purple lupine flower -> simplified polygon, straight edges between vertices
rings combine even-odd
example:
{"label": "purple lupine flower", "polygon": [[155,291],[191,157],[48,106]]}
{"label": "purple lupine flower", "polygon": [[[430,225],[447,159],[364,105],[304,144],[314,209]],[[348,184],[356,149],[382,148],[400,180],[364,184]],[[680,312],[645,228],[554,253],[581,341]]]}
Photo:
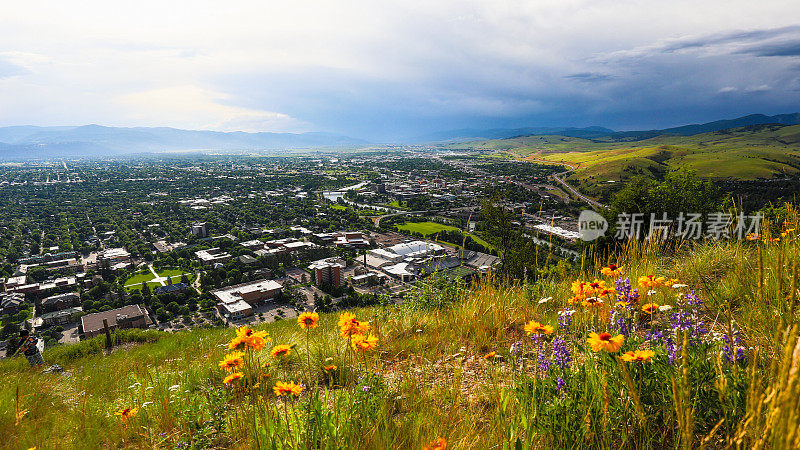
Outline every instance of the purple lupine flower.
{"label": "purple lupine flower", "polygon": [[663,340],[664,334],[663,332],[655,329],[650,329],[646,335],[645,338],[646,341],[659,341]]}
{"label": "purple lupine flower", "polygon": [[707,329],[702,319],[700,310],[703,304],[702,300],[693,292],[687,293],[684,298],[678,301],[677,305],[678,307],[676,312],[670,315],[670,322],[673,330],[687,331],[689,338],[699,338],[706,334]]}
{"label": "purple lupine flower", "polygon": [[556,388],[557,392],[561,392],[564,388],[566,383],[561,377],[557,377],[556,382]]}
{"label": "purple lupine flower", "polygon": [[670,364],[674,364],[680,356],[681,350],[682,350],[680,345],[677,345],[670,335],[666,335],[664,338],[664,343],[668,351],[668,356]]}
{"label": "purple lupine flower", "polygon": [[731,362],[742,362],[745,358],[740,331],[737,330],[733,332],[733,340],[728,334],[724,334],[721,338],[724,344],[723,347],[723,355],[726,361]]}
{"label": "purple lupine flower", "polygon": [[564,311],[559,311],[558,316],[558,324],[559,328],[567,332],[571,331],[571,327],[573,319],[572,316],[576,310],[562,310]]}
{"label": "purple lupine flower", "polygon": [[611,314],[609,318],[609,324],[610,328],[627,337],[632,330],[628,325],[628,321],[626,316],[620,310],[614,309]]}
{"label": "purple lupine flower", "polygon": [[640,296],[638,289],[632,288],[630,283],[630,279],[627,277],[624,278],[620,277],[615,282],[615,290],[617,294],[617,298],[619,302],[631,304],[637,302]]}
{"label": "purple lupine flower", "polygon": [[571,355],[565,339],[560,336],[554,336],[552,343],[553,361],[557,366],[563,370],[568,368],[571,362]]}
{"label": "purple lupine flower", "polygon": [[549,356],[544,352],[540,350],[537,360],[537,367],[541,373],[542,377],[549,371],[552,362]]}

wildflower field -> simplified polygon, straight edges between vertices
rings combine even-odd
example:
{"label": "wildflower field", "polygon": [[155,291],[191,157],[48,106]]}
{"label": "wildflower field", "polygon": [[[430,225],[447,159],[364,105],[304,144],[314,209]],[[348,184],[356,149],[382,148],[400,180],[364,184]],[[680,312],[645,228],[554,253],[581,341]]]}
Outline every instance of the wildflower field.
{"label": "wildflower field", "polygon": [[556,270],[530,284],[491,278],[472,286],[425,284],[404,304],[326,314],[306,313],[297,319],[255,328],[197,330],[183,333],[121,332],[116,337],[123,347],[105,356],[99,340],[45,351],[45,360],[65,366],[63,373],[41,374],[19,358],[0,363],[0,448],[87,448],[477,448],[800,448],[800,322],[798,318],[798,260],[797,215],[793,213],[785,221],[748,240],[668,245],[632,242],[610,255],[587,255],[581,268]]}

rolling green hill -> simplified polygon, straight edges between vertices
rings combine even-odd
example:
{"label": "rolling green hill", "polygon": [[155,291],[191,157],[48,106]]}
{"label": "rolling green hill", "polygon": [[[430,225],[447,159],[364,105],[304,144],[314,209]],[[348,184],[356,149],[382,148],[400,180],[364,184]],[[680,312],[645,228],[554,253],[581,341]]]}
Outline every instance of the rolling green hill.
{"label": "rolling green hill", "polygon": [[776,124],[756,125],[689,136],[661,136],[633,142],[607,142],[559,136],[530,136],[508,139],[471,142],[450,146],[454,148],[505,151],[526,159],[564,163],[577,167],[567,179],[594,195],[600,195],[614,188],[618,182],[639,174],[660,178],[668,170],[683,168],[694,170],[702,177],[748,180],[796,177],[800,171],[800,125],[787,126]]}

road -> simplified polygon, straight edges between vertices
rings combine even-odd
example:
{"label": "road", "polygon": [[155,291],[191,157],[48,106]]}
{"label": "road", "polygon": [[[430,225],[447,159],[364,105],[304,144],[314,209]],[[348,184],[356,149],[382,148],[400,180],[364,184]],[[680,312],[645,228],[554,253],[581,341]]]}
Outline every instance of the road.
{"label": "road", "polygon": [[605,207],[605,205],[584,195],[565,181],[563,177],[568,174],[574,171],[577,167],[571,164],[563,162],[550,161],[537,159],[525,159],[525,161],[535,162],[539,162],[547,164],[557,164],[570,168],[566,171],[549,176],[558,183],[570,193],[591,206],[596,209]]}
{"label": "road", "polygon": [[569,173],[573,171],[571,170],[561,173],[552,175],[552,178],[557,182],[564,188],[568,190],[570,193],[591,206],[595,209],[603,208],[606,206],[582,194],[576,189],[567,183],[562,177]]}

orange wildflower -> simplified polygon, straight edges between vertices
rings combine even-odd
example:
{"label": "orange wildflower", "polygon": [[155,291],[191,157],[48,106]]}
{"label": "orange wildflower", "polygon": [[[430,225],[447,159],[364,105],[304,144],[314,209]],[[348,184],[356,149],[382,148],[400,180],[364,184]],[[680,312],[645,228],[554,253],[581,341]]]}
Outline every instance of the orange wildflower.
{"label": "orange wildflower", "polygon": [[631,362],[646,361],[650,359],[654,356],[654,352],[651,350],[636,350],[627,352],[621,356],[621,359],[626,362]]}
{"label": "orange wildflower", "polygon": [[229,385],[233,384],[233,382],[234,382],[242,378],[243,378],[243,374],[239,372],[234,372],[226,377],[224,380],[224,384]]}
{"label": "orange wildflower", "polygon": [[352,314],[344,311],[340,316],[337,324],[340,330],[341,337],[349,338],[356,334],[367,334],[369,330],[369,323],[360,321]]}
{"label": "orange wildflower", "polygon": [[494,358],[496,356],[496,352],[495,351],[491,351],[484,355],[484,359],[488,359],[487,360]]}
{"label": "orange wildflower", "polygon": [[291,353],[291,346],[287,345],[277,345],[272,348],[272,349],[270,353],[272,357],[276,357],[289,356]]}
{"label": "orange wildflower", "polygon": [[590,283],[588,283],[588,285],[591,289],[593,293],[596,293],[606,289],[605,282],[606,284],[605,280],[600,280],[596,279]]}
{"label": "orange wildflower", "polygon": [[625,339],[623,335],[612,336],[611,334],[605,332],[600,334],[592,332],[587,340],[593,351],[597,352],[604,350],[613,353],[618,352],[623,344]]}
{"label": "orange wildflower", "polygon": [[374,350],[377,347],[378,339],[377,337],[371,334],[367,335],[361,334],[353,334],[351,340],[351,346],[353,350],[361,352]]}
{"label": "orange wildflower", "polygon": [[312,329],[318,327],[319,317],[318,313],[312,312],[304,312],[298,316],[297,322],[299,326],[305,329]]}
{"label": "orange wildflower", "polygon": [[601,268],[601,274],[605,276],[612,277],[616,277],[621,275],[622,273],[622,268],[617,266],[614,264],[610,264],[606,267]]}
{"label": "orange wildflower", "polygon": [[289,395],[294,396],[299,396],[303,390],[303,386],[297,385],[294,381],[286,382],[277,381],[272,391],[278,396],[285,396]]}
{"label": "orange wildflower", "polygon": [[554,330],[552,326],[542,324],[538,322],[534,321],[529,321],[524,327],[525,331],[529,336],[533,334],[542,335],[540,334],[548,335],[552,334]]}
{"label": "orange wildflower", "polygon": [[654,289],[660,287],[664,285],[666,281],[664,277],[656,277],[653,275],[646,275],[648,276],[643,276],[638,279],[638,282],[641,287],[649,289]]}
{"label": "orange wildflower", "polygon": [[603,300],[597,297],[589,297],[582,302],[582,305],[586,307],[598,307],[603,304]]}
{"label": "orange wildflower", "polygon": [[447,446],[447,441],[443,438],[440,437],[426,446],[423,446],[423,450],[446,450]]}
{"label": "orange wildflower", "polygon": [[233,338],[229,344],[229,349],[234,350],[238,350],[249,349],[258,351],[262,349],[270,339],[267,335],[267,331],[255,331],[247,326],[237,329],[237,336]]}
{"label": "orange wildflower", "polygon": [[227,371],[231,371],[243,367],[244,363],[243,357],[245,353],[239,352],[235,352],[227,355],[224,358],[219,364],[219,367]]}
{"label": "orange wildflower", "polygon": [[614,296],[616,293],[615,289],[611,288],[607,288],[602,290],[597,294],[599,296],[597,297],[610,296]]}
{"label": "orange wildflower", "polygon": [[122,421],[124,422],[136,416],[138,412],[138,408],[126,408],[113,413],[118,416],[119,416]]}
{"label": "orange wildflower", "polygon": [[651,314],[658,310],[659,306],[658,304],[654,303],[650,303],[642,305],[642,312],[643,312],[647,314]]}

